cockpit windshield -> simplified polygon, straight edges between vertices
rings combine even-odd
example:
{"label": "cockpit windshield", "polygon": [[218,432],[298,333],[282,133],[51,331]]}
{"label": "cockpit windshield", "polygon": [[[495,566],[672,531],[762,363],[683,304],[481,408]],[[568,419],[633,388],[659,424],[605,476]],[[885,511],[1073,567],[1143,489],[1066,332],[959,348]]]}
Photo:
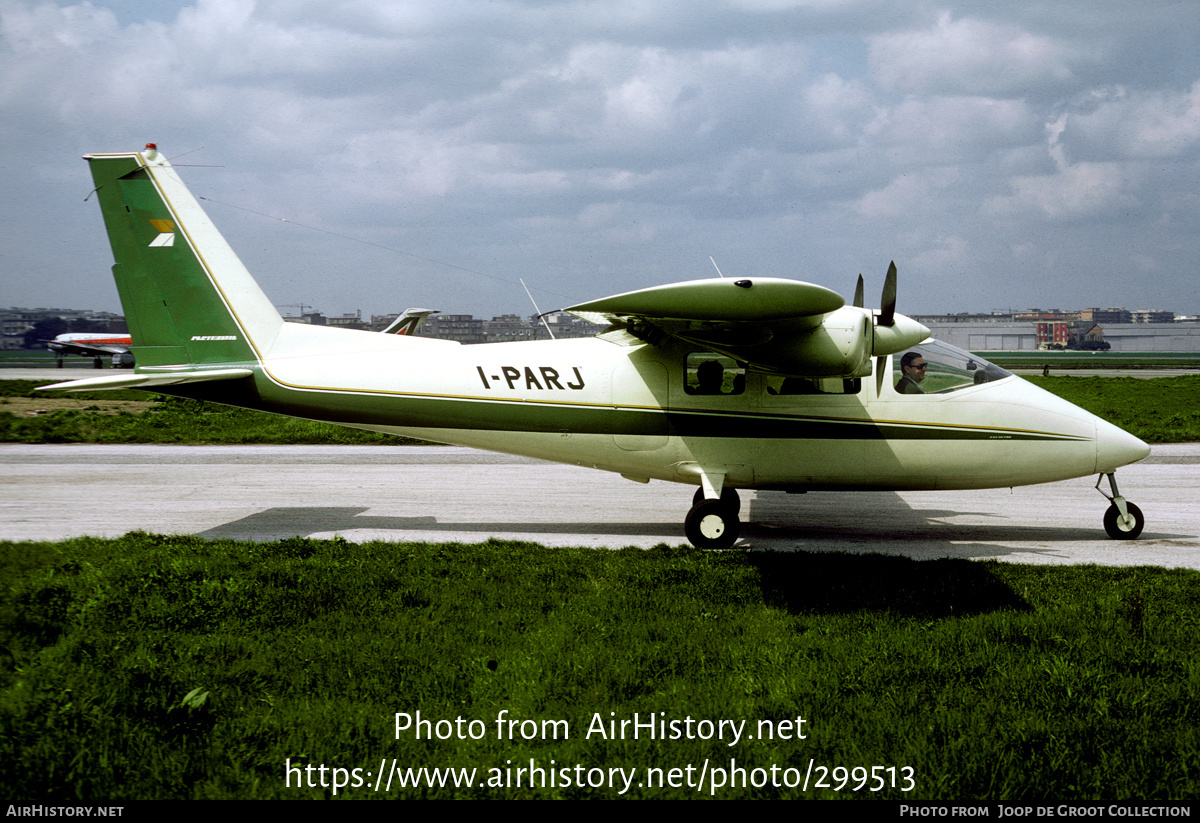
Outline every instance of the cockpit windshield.
{"label": "cockpit windshield", "polygon": [[893,356],[894,373],[899,377],[894,389],[901,394],[922,394],[945,393],[1008,377],[1011,373],[971,353],[939,341],[931,340]]}

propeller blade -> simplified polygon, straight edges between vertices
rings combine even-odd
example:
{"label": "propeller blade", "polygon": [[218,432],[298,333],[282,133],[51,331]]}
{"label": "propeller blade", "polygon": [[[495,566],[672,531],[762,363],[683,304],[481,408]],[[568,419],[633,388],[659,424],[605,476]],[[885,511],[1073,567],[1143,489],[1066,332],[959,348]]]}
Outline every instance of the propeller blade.
{"label": "propeller blade", "polygon": [[894,325],[897,289],[896,283],[897,277],[897,270],[893,260],[889,266],[884,285],[882,296],[881,311],[877,321],[880,326],[890,327]]}
{"label": "propeller blade", "polygon": [[864,307],[864,281],[861,272],[858,279],[854,297],[853,306],[861,308]]}

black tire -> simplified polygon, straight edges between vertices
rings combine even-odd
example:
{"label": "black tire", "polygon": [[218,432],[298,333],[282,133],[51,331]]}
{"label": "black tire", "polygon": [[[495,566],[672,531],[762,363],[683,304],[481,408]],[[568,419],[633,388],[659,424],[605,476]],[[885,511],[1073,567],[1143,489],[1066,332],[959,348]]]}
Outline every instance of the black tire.
{"label": "black tire", "polygon": [[1103,521],[1105,530],[1111,538],[1121,540],[1129,540],[1136,539],[1141,533],[1144,527],[1144,517],[1140,509],[1134,504],[1126,502],[1127,511],[1132,517],[1134,521],[1131,527],[1121,522],[1120,512],[1116,504],[1112,504],[1105,513]]}
{"label": "black tire", "polygon": [[[722,491],[720,499],[721,504],[730,508],[735,515],[740,513],[741,500],[735,488],[725,487]],[[703,487],[700,487],[695,493],[693,497],[693,506],[698,505],[705,500]]]}
{"label": "black tire", "polygon": [[704,500],[690,510],[685,521],[685,534],[693,545],[703,550],[721,550],[730,548],[738,538],[740,531],[740,523],[736,511],[732,511],[719,500]]}

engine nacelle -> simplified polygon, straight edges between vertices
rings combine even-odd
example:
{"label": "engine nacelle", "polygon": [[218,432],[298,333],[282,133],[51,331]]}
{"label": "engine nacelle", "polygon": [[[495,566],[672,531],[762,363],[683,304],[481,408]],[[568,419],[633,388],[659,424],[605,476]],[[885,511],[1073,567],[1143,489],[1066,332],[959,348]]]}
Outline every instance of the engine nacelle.
{"label": "engine nacelle", "polygon": [[930,336],[928,328],[911,318],[895,314],[893,326],[877,326],[874,311],[856,307],[846,306],[827,315],[819,325],[785,334],[779,330],[769,344],[742,349],[745,358],[761,369],[782,374],[812,377],[862,377],[871,374],[871,357],[896,353],[918,344]]}
{"label": "engine nacelle", "polygon": [[747,359],[760,369],[781,374],[815,377],[853,377],[869,374],[872,351],[871,319],[869,312],[857,307],[843,307],[824,317],[820,324],[807,328],[777,330],[771,343],[744,350]]}
{"label": "engine nacelle", "polygon": [[784,375],[811,377],[855,378],[872,374],[871,358],[899,352],[919,343],[930,335],[927,327],[903,315],[895,314],[893,326],[877,326],[875,311],[853,306],[844,306],[823,316],[818,324],[805,320],[794,323],[760,324],[744,324],[733,330],[675,333],[678,337],[748,363],[758,370]]}

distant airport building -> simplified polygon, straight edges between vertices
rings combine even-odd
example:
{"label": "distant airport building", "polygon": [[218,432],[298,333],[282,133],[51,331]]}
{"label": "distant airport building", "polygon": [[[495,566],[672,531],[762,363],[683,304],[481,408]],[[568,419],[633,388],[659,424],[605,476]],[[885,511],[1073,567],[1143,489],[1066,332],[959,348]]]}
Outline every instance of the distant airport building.
{"label": "distant airport building", "polygon": [[361,309],[354,313],[347,313],[339,316],[325,317],[325,325],[345,328],[362,330],[367,328],[367,324],[362,321]]}
{"label": "distant airport building", "polygon": [[1054,346],[1065,347],[1071,342],[1071,322],[1066,320],[1040,320],[1034,324],[1036,331],[1037,348],[1046,348]]}
{"label": "distant airport building", "polygon": [[518,315],[512,314],[494,317],[489,321],[484,321],[484,331],[487,342],[515,342],[547,338],[548,335],[539,323],[535,324]]}
{"label": "distant airport building", "polygon": [[1174,312],[1162,310],[1139,309],[1132,312],[1132,322],[1137,323],[1171,323],[1175,322]]}
{"label": "distant airport building", "polygon": [[1014,313],[1009,318],[1016,321],[1043,322],[1069,322],[1081,319],[1080,311],[1069,312],[1058,309],[1043,310],[1039,309],[1031,309]]}
{"label": "distant airport building", "polygon": [[441,339],[455,340],[461,343],[470,344],[487,342],[484,327],[484,320],[475,318],[471,315],[451,314],[439,314],[430,316],[417,332],[418,336],[431,337]]}
{"label": "distant airport building", "polygon": [[[1091,340],[1107,342],[1113,352],[1200,352],[1200,323],[1158,323],[1090,324],[1080,322],[1078,333]],[[1033,323],[939,323],[921,320],[929,328],[933,337],[969,351],[1018,351],[1039,349],[1039,327]],[[1062,330],[1055,330],[1053,334],[1061,334]]]}
{"label": "distant airport building", "polygon": [[51,319],[61,319],[78,326],[78,330],[83,331],[82,325],[89,325],[89,330],[100,331],[124,331],[126,328],[123,316],[115,313],[86,310],[49,308],[12,308],[0,309],[0,332],[4,335],[18,335],[30,330],[38,322]]}
{"label": "distant airport building", "polygon": [[1200,352],[1200,324],[1173,324],[1131,324],[1127,326],[1106,327],[1105,338],[1112,346],[1112,351],[1143,352]]}
{"label": "distant airport building", "polygon": [[1079,311],[1079,319],[1104,324],[1125,324],[1133,322],[1131,312],[1122,308],[1110,308],[1106,309],[1092,308],[1086,308]]}

